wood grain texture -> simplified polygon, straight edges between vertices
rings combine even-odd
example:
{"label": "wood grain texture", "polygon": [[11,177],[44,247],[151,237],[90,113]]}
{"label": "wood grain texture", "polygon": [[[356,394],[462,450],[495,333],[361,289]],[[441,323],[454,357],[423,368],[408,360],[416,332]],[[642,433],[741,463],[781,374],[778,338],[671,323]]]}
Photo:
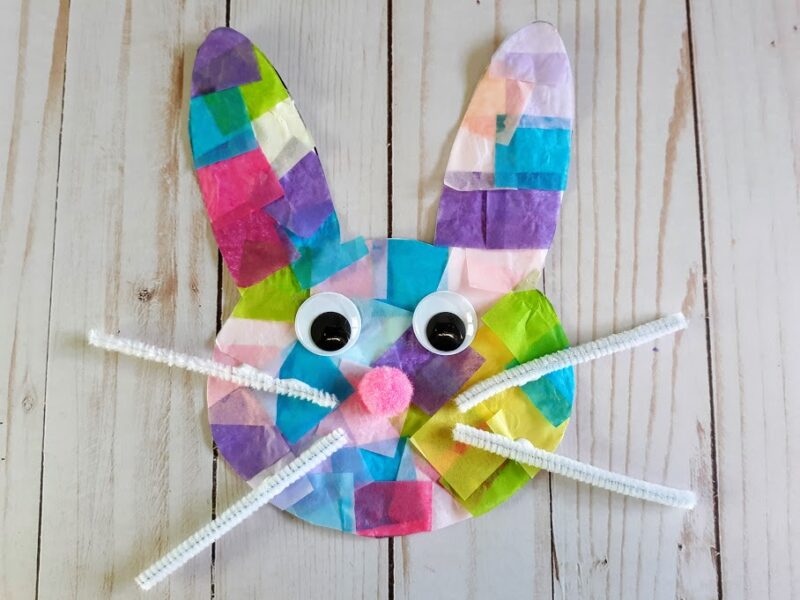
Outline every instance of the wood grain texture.
{"label": "wood grain texture", "polygon": [[[91,326],[191,351],[211,345],[216,295],[216,252],[211,244],[183,130],[186,122],[190,71],[196,48],[207,30],[224,18],[219,5],[117,2],[101,3],[73,0],[70,9],[48,367],[39,581],[39,598],[95,598],[140,596],[132,577],[140,570],[209,519],[211,510],[211,451],[204,410],[204,381],[196,376],[90,349],[84,340]],[[203,597],[211,587],[208,551],[155,591],[154,596]]]}
{"label": "wood grain texture", "polygon": [[573,170],[545,285],[573,342],[583,342],[671,312],[684,311],[690,322],[689,330],[639,349],[577,368],[577,400],[571,425],[559,452],[583,461],[643,479],[697,491],[698,507],[689,513],[632,500],[552,477],[555,597],[564,598],[716,598],[715,551],[710,409],[702,281],[702,252],[692,106],[691,70],[686,13],[681,3],[611,3],[562,4],[556,18],[574,62],[577,104]]}
{"label": "wood grain texture", "polygon": [[5,2],[0,8],[0,86],[4,91],[0,96],[0,151],[5,160],[0,160],[0,181],[5,183],[0,191],[0,279],[3,291],[0,297],[0,450],[0,598],[31,598],[35,594],[43,420],[44,416],[47,349],[59,137],[67,21],[66,4]]}
{"label": "wood grain texture", "polygon": [[[298,2],[234,1],[231,6],[231,25],[246,34],[263,50],[279,72],[315,140],[342,225],[352,236],[385,237],[387,226],[387,152],[386,148],[387,90],[387,16],[385,3],[359,0],[323,4],[309,0]],[[363,538],[310,525],[272,507],[266,507],[216,544],[215,587],[216,598],[385,598],[388,594],[388,541]],[[217,505],[221,511],[246,493],[247,487],[220,457],[217,478]],[[230,313],[238,295],[226,272],[223,317]]]}
{"label": "wood grain texture", "polygon": [[[392,109],[393,187],[393,235],[432,241],[437,207],[449,150],[467,103],[501,39],[537,17],[533,2],[494,3],[421,0],[393,4],[393,105]],[[502,506],[481,517],[437,532],[395,540],[395,589],[397,598],[427,598],[434,589],[441,598],[477,598],[493,596],[501,583],[504,597],[551,597],[550,503],[547,476],[539,477]]]}
{"label": "wood grain texture", "polygon": [[691,317],[690,330],[647,348],[578,368],[577,406],[560,453],[621,472],[698,491],[700,506],[688,514],[621,498],[543,474],[505,505],[476,520],[430,534],[380,542],[316,528],[268,507],[189,564],[148,596],[160,598],[481,598],[793,597],[800,594],[798,385],[800,281],[796,275],[800,244],[800,76],[795,65],[800,47],[800,19],[797,2],[604,2],[600,0],[344,0],[171,2],[11,1],[0,4],[0,350],[0,599],[140,597],[132,581],[138,571],[245,493],[247,487],[211,451],[202,378],[91,350],[84,341],[87,328],[98,327],[194,353],[211,352],[218,313],[225,318],[237,294],[226,273],[219,282],[217,254],[193,172],[185,129],[191,65],[204,34],[227,21],[251,37],[273,59],[315,137],[340,215],[349,234],[431,239],[447,155],[463,110],[494,49],[505,36],[537,17],[558,24],[575,70],[577,114],[572,171],[557,235],[542,284],[576,343],[679,309]]}
{"label": "wood grain texture", "polygon": [[718,447],[722,590],[725,597],[797,597],[800,592],[800,482],[797,475],[800,464],[800,404],[798,400],[800,348],[800,281],[797,276],[800,249],[800,144],[800,74],[796,65],[800,49],[800,8],[796,2],[753,3],[732,1],[715,3],[691,2],[699,114],[702,188],[708,255],[709,306]]}

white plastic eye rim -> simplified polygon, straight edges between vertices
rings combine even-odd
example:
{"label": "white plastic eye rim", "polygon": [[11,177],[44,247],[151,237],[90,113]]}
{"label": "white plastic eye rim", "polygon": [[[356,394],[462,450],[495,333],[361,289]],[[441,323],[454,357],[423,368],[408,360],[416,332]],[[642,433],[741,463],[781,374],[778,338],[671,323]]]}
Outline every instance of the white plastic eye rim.
{"label": "white plastic eye rim", "polygon": [[[457,293],[449,291],[438,291],[425,296],[418,304],[413,314],[412,325],[415,335],[420,344],[432,353],[443,355],[452,355],[460,353],[470,345],[474,339],[478,328],[478,319],[476,311],[468,299]],[[434,348],[427,339],[426,331],[429,320],[435,315],[442,312],[450,312],[460,317],[463,321],[466,329],[464,342],[456,349],[451,351],[444,351]]]}
{"label": "white plastic eye rim", "polygon": [[[341,354],[353,347],[359,337],[361,329],[361,316],[355,304],[348,298],[341,294],[333,292],[323,292],[313,294],[302,303],[296,314],[294,323],[296,337],[303,347],[315,354],[322,356],[333,356]],[[344,316],[348,321],[351,328],[350,337],[346,345],[340,349],[333,351],[325,351],[316,346],[311,336],[311,326],[315,318],[324,312],[336,312]]]}

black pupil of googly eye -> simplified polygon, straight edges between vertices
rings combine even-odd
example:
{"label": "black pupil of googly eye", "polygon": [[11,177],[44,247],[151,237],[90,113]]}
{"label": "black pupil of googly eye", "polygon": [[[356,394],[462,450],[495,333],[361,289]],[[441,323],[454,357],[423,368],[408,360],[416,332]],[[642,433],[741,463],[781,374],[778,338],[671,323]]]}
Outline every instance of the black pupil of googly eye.
{"label": "black pupil of googly eye", "polygon": [[453,313],[445,312],[434,314],[428,322],[426,329],[426,335],[431,345],[436,349],[443,352],[448,352],[456,350],[460,347],[466,336],[466,328],[462,319]]}
{"label": "black pupil of googly eye", "polygon": [[311,324],[310,333],[312,340],[317,347],[323,351],[332,352],[342,349],[349,341],[351,333],[351,327],[346,317],[336,312],[325,312],[317,316]]}

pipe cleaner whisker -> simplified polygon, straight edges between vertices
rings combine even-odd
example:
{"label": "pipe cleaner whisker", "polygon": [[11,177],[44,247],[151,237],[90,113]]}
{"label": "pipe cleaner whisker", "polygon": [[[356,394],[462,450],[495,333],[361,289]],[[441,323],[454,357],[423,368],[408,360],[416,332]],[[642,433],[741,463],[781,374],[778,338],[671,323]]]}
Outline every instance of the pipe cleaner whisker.
{"label": "pipe cleaner whisker", "polygon": [[453,427],[453,440],[520,463],[536,467],[596,487],[627,496],[682,509],[693,509],[696,504],[696,495],[691,490],[681,490],[637,479],[609,471],[535,447],[528,439],[513,440],[504,436],[459,423]]}
{"label": "pipe cleaner whisker", "polygon": [[257,390],[279,394],[308,401],[325,408],[335,408],[339,403],[335,395],[312,387],[305,383],[295,379],[282,379],[273,377],[249,365],[232,366],[209,359],[190,355],[138,341],[109,334],[92,329],[87,335],[90,345],[121,354],[186,370],[251,388]]}
{"label": "pipe cleaner whisker", "polygon": [[290,463],[268,478],[213,520],[192,535],[139,574],[136,578],[136,583],[144,590],[148,590],[177,570],[187,562],[241,523],[278,495],[333,455],[337,451],[345,446],[348,440],[347,436],[342,429],[337,429],[319,439]]}
{"label": "pipe cleaner whisker", "polygon": [[460,411],[465,413],[486,400],[512,387],[517,387],[536,380],[550,373],[637,347],[661,337],[687,328],[687,321],[682,313],[677,313],[646,323],[623,332],[613,334],[590,342],[551,353],[503,371],[472,386],[457,396],[454,400]]}

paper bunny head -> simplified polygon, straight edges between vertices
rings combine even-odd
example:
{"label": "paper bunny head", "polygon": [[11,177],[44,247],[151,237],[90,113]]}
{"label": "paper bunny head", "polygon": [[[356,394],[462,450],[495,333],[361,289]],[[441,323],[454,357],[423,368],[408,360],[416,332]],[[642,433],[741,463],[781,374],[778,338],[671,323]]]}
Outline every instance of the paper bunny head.
{"label": "paper bunny head", "polygon": [[553,26],[537,21],[509,37],[495,53],[474,94],[456,136],[446,171],[433,244],[405,239],[342,240],[336,214],[315,146],[284,84],[264,54],[243,35],[229,28],[213,30],[198,50],[193,73],[189,128],[195,166],[214,236],[242,296],[216,339],[215,360],[233,365],[247,365],[280,378],[297,380],[337,397],[332,409],[297,398],[261,392],[211,378],[208,384],[208,417],[218,450],[236,472],[253,485],[289,462],[318,438],[339,427],[347,433],[349,444],[277,497],[272,503],[309,522],[369,536],[401,535],[435,529],[486,512],[508,498],[536,474],[536,469],[452,441],[452,425],[462,422],[554,450],[562,438],[572,406],[574,381],[571,367],[502,393],[463,415],[451,400],[459,391],[512,366],[565,347],[569,344],[549,301],[534,287],[553,237],[568,169],[573,108],[572,76],[563,43]]}

